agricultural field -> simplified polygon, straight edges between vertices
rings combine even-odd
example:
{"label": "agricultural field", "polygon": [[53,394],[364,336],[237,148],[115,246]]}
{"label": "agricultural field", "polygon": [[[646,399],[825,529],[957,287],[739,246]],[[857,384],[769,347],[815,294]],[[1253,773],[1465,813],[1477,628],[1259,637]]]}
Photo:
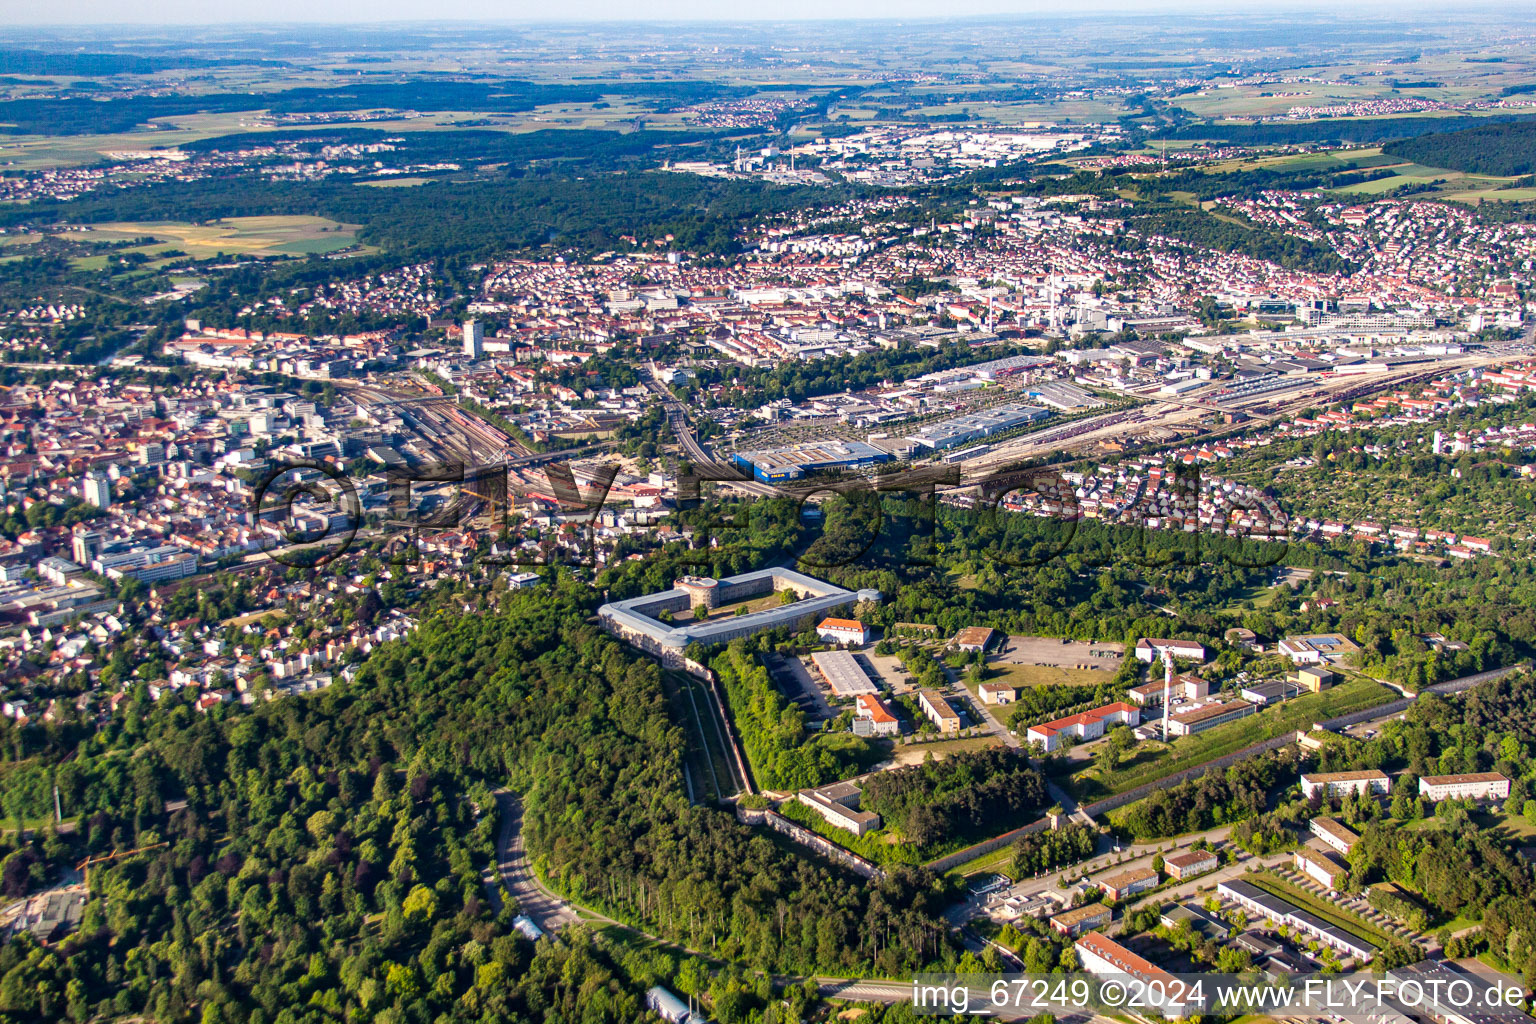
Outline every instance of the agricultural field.
{"label": "agricultural field", "polygon": [[1517,179],[1476,174],[1403,162],[1392,162],[1391,158],[1384,155],[1378,159],[1388,162],[1358,165],[1388,169],[1393,175],[1342,187],[1336,191],[1341,194],[1371,196],[1384,194],[1406,185],[1423,185],[1440,183],[1432,194],[1438,198],[1478,201],[1488,200],[1516,201],[1536,196],[1536,188],[1508,189]]}
{"label": "agricultural field", "polygon": [[[147,236],[157,239],[156,243],[117,251],[121,252],[138,251],[154,256],[176,249],[200,259],[220,254],[268,257],[331,253],[355,246],[357,227],[318,217],[304,216],[261,216],[228,219],[202,224],[175,222],[118,222],[99,225],[85,236],[92,241],[132,240]],[[105,255],[76,261],[82,269],[91,269],[93,260],[105,265]]]}
{"label": "agricultural field", "polygon": [[[44,136],[0,134],[0,169],[36,171],[98,163],[114,152],[171,149],[225,135],[293,130],[296,126],[275,120],[261,110],[238,112],[202,113],[159,118],[139,129],[108,134]],[[659,114],[630,97],[611,96],[595,103],[546,105],[526,112],[498,113],[447,110],[414,112],[397,118],[359,122],[340,112],[335,120],[304,123],[306,132],[340,128],[363,128],[373,131],[400,132],[452,131],[464,128],[522,133],[551,129],[589,129],[630,130],[640,116],[651,129],[681,129],[689,127],[678,113]]]}

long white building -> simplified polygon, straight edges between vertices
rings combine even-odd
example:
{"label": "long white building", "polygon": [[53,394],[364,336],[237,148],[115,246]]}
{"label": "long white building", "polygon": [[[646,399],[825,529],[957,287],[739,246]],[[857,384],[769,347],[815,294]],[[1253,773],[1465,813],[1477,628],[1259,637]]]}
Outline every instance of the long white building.
{"label": "long white building", "polygon": [[1420,777],[1419,794],[1434,802],[1446,799],[1503,800],[1509,797],[1512,782],[1502,774],[1491,772]]}
{"label": "long white building", "polygon": [[1328,797],[1350,793],[1388,794],[1391,790],[1391,778],[1379,770],[1361,770],[1331,773],[1301,774],[1300,783],[1303,795],[1309,799],[1319,791]]}

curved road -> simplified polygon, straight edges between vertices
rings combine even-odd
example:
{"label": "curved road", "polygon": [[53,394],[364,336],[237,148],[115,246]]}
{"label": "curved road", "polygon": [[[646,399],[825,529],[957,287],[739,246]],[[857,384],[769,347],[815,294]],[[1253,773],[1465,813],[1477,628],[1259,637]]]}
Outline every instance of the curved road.
{"label": "curved road", "polygon": [[[620,928],[665,948],[686,953],[711,961],[715,958],[609,918],[586,907],[573,904],[547,889],[534,873],[528,859],[521,830],[521,806],[518,796],[502,788],[495,792],[500,823],[497,844],[497,871],[508,892],[516,899],[520,911],[529,916],[544,932],[551,933],[573,924],[594,923]],[[909,982],[836,978],[816,978],[822,995],[851,1000],[893,1003],[911,999],[911,986]],[[495,877],[488,870],[484,882],[491,901],[499,910],[502,904]],[[806,979],[792,976],[779,979],[795,985]]]}
{"label": "curved road", "polygon": [[[521,830],[521,806],[517,795],[503,789],[495,792],[500,823],[497,844],[497,870],[506,888],[515,899],[521,912],[530,917],[544,932],[553,932],[564,926],[587,920],[599,923],[617,923],[582,907],[585,915],[544,887],[533,872],[526,851]],[[501,897],[494,884],[494,878],[486,877],[486,888],[494,905],[500,910]]]}
{"label": "curved road", "polygon": [[[495,793],[500,821],[497,845],[497,870],[503,883],[525,913],[545,932],[553,932],[572,924],[595,923],[620,928],[669,950],[686,953],[714,963],[721,963],[717,958],[614,920],[589,908],[571,903],[546,888],[533,872],[527,856],[521,831],[521,807],[518,796],[502,788]],[[909,981],[827,977],[814,978],[821,996],[857,1002],[903,1003],[913,1000],[913,983]],[[1096,1024],[1119,1024],[1110,1019],[1087,1013],[1057,1017],[1064,1024],[1075,1024],[1080,1021]],[[502,901],[493,876],[488,870],[484,882],[493,905],[500,909]],[[801,984],[807,979],[799,976],[774,976],[782,984]],[[1032,1012],[1004,1012],[993,1014],[1006,1019],[1033,1016]]]}

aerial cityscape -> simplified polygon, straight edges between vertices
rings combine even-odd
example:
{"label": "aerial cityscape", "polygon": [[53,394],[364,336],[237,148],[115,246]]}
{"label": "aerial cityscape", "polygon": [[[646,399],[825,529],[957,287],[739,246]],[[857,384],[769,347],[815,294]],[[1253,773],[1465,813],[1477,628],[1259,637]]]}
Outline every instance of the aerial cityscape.
{"label": "aerial cityscape", "polygon": [[17,6],[0,29],[0,1023],[245,1024],[910,1024],[931,1016],[1054,1024],[1529,1024],[1536,980],[1536,29],[1522,6],[869,8],[484,10],[411,4],[125,9],[73,0],[53,11]]}

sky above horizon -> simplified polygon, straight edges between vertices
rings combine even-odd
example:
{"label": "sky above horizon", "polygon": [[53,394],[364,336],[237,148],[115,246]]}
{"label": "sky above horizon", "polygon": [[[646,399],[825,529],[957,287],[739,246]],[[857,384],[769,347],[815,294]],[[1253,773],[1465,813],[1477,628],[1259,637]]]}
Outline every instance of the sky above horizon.
{"label": "sky above horizon", "polygon": [[[567,0],[557,5],[519,0],[432,0],[239,0],[56,0],[45,4],[32,0],[0,0],[0,18],[10,25],[42,26],[279,23],[352,24],[433,21],[599,21],[706,20],[710,21],[860,19],[926,19],[1009,14],[1075,14],[1117,11],[1185,13],[1197,12],[1264,13],[1325,6],[1338,12],[1337,5],[1323,0],[1226,0],[1078,0],[1068,8],[1051,0],[955,0],[939,4],[931,0],[778,0],[763,4],[723,3],[718,0],[651,0],[643,4],[619,3],[614,0]],[[1349,6],[1357,13],[1365,6],[1401,11],[1414,3],[1387,4],[1384,0],[1366,0]]]}

